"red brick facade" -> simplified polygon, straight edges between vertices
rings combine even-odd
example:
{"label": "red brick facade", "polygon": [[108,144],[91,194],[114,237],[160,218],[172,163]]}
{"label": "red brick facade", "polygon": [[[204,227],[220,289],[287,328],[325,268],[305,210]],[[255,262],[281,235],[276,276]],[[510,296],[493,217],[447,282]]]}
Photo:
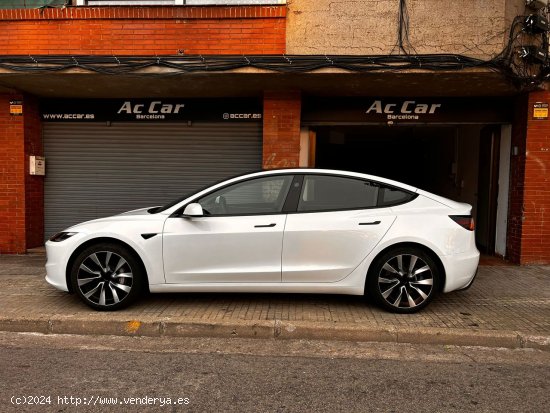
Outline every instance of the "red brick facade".
{"label": "red brick facade", "polygon": [[537,102],[550,103],[550,92],[539,91],[517,99],[512,135],[512,150],[510,184],[510,204],[507,239],[508,258],[513,262],[523,264],[550,263],[550,120],[533,120],[533,105]]}
{"label": "red brick facade", "polygon": [[25,169],[25,216],[26,238],[26,248],[33,248],[43,245],[44,239],[44,176],[34,175],[30,175],[29,171],[30,165],[29,160],[30,156],[44,156],[43,147],[41,125],[37,99],[30,96],[25,96],[24,101],[24,127],[25,145],[24,149]]}
{"label": "red brick facade", "polygon": [[295,167],[299,167],[300,141],[301,105],[301,99],[300,92],[294,91],[266,91],[264,95],[263,136],[263,168],[268,169]]}
{"label": "red brick facade", "polygon": [[0,10],[0,42],[3,54],[27,55],[70,54],[113,55],[174,55],[180,52],[187,54],[284,54],[286,46],[286,6],[264,6],[260,7],[114,7],[47,9]]}
{"label": "red brick facade", "polygon": [[537,102],[542,102],[550,104],[550,92],[542,91],[529,94],[527,113],[527,122],[525,146],[525,163],[523,189],[523,217],[521,240],[521,257],[520,262],[523,264],[550,263],[550,120],[533,120],[533,105]]}
{"label": "red brick facade", "polygon": [[9,95],[0,95],[0,253],[24,253],[26,249],[42,245],[43,241],[43,177],[29,175],[29,154],[42,155],[42,150],[40,124],[36,102],[32,99],[24,102],[24,116],[10,116],[9,105],[10,100],[24,100],[23,96],[11,94]]}

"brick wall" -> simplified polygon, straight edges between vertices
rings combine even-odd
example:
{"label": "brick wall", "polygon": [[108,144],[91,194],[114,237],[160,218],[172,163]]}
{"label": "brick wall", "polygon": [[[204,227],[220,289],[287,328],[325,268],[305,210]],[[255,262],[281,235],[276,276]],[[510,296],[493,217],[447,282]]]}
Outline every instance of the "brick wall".
{"label": "brick wall", "polygon": [[[42,155],[42,147],[41,128],[36,101],[32,98],[14,94],[0,95],[0,253],[25,253],[26,249],[38,246],[43,244],[43,177],[29,175],[29,154]],[[24,116],[10,116],[9,111],[9,100],[23,100]]]}
{"label": "brick wall", "polygon": [[242,7],[85,7],[58,9],[46,9],[0,10],[0,43],[2,47],[0,54],[24,55],[29,54],[157,55],[175,55],[180,50],[187,54],[281,54],[285,52],[285,27],[286,6],[266,6]]}
{"label": "brick wall", "polygon": [[10,116],[9,111],[9,100],[14,99],[22,99],[21,95],[0,95],[0,253],[20,253],[26,251],[25,228],[25,191],[24,178],[25,174],[24,153],[24,116]]}
{"label": "brick wall", "polygon": [[26,248],[33,248],[43,245],[44,241],[44,176],[32,175],[29,174],[29,157],[32,155],[39,156],[43,156],[42,134],[40,118],[37,99],[26,95],[24,102],[24,126],[25,144],[24,148],[25,154],[25,210]]}
{"label": "brick wall", "polygon": [[301,96],[299,91],[265,91],[264,96],[263,135],[263,165],[264,169],[295,167],[299,167],[300,141],[301,103]]}
{"label": "brick wall", "polygon": [[523,198],[523,215],[521,257],[521,264],[550,263],[550,120],[534,120],[531,115],[534,102],[544,102],[550,104],[550,92],[542,91],[529,94],[528,105],[525,156],[524,191]]}

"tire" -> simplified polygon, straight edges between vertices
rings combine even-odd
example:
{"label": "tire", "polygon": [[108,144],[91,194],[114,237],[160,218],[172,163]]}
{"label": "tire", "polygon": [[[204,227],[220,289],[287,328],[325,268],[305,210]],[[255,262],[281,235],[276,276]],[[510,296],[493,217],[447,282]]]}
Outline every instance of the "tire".
{"label": "tire", "polygon": [[439,268],[433,258],[422,249],[413,247],[399,247],[387,251],[375,259],[369,270],[367,278],[367,292],[373,299],[378,306],[395,313],[414,313],[426,307],[438,292],[441,276]]}
{"label": "tire", "polygon": [[127,248],[113,243],[99,243],[90,246],[81,251],[75,259],[71,268],[70,279],[73,289],[88,306],[100,311],[113,311],[127,307],[139,297],[143,291],[146,278],[142,265],[133,252]]}

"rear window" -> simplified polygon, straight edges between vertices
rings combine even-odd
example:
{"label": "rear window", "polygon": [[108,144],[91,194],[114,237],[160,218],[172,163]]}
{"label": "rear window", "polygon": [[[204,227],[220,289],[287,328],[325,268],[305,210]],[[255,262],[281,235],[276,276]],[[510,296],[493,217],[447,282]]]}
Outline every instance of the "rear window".
{"label": "rear window", "polygon": [[377,202],[379,186],[370,182],[363,180],[344,177],[321,175],[307,175],[304,180],[303,189],[298,206],[298,211],[304,212],[311,211],[331,211],[338,210],[372,208],[376,206]]}
{"label": "rear window", "polygon": [[305,175],[302,191],[297,208],[298,212],[314,212],[361,209],[384,207],[405,203],[415,198],[415,194],[410,192],[385,185],[377,182],[354,178],[326,175]]}
{"label": "rear window", "polygon": [[399,189],[385,186],[381,186],[380,191],[378,202],[378,206],[385,207],[389,206],[396,205],[408,202],[415,198],[416,194]]}

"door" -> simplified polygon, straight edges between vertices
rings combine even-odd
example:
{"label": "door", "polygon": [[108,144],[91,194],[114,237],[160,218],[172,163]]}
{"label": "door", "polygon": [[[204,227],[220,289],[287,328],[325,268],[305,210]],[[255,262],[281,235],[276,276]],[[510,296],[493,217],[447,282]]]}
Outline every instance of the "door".
{"label": "door", "polygon": [[503,257],[507,256],[506,255],[508,213],[508,206],[510,179],[510,170],[511,130],[511,125],[503,125],[501,128],[500,145],[499,166],[498,192],[497,203],[496,225],[495,242],[495,253]]}
{"label": "door", "polygon": [[283,245],[283,265],[282,276],[283,282],[336,282],[348,276],[375,247],[396,219],[389,207],[377,207],[386,203],[390,199],[397,199],[394,190],[366,180],[330,175],[308,175],[304,177],[296,213],[288,215],[285,229]]}
{"label": "door", "polygon": [[479,165],[478,190],[476,226],[476,244],[480,251],[484,253],[491,254],[495,253],[495,241],[498,191],[500,140],[500,126],[489,126],[482,129],[480,136]]}
{"label": "door", "polygon": [[281,282],[281,259],[283,234],[286,218],[283,207],[292,179],[292,175],[277,175],[238,182],[213,192],[195,201],[203,207],[204,216],[196,218],[170,217],[166,221],[163,236],[163,249],[166,283],[190,284],[203,283],[248,283]]}

